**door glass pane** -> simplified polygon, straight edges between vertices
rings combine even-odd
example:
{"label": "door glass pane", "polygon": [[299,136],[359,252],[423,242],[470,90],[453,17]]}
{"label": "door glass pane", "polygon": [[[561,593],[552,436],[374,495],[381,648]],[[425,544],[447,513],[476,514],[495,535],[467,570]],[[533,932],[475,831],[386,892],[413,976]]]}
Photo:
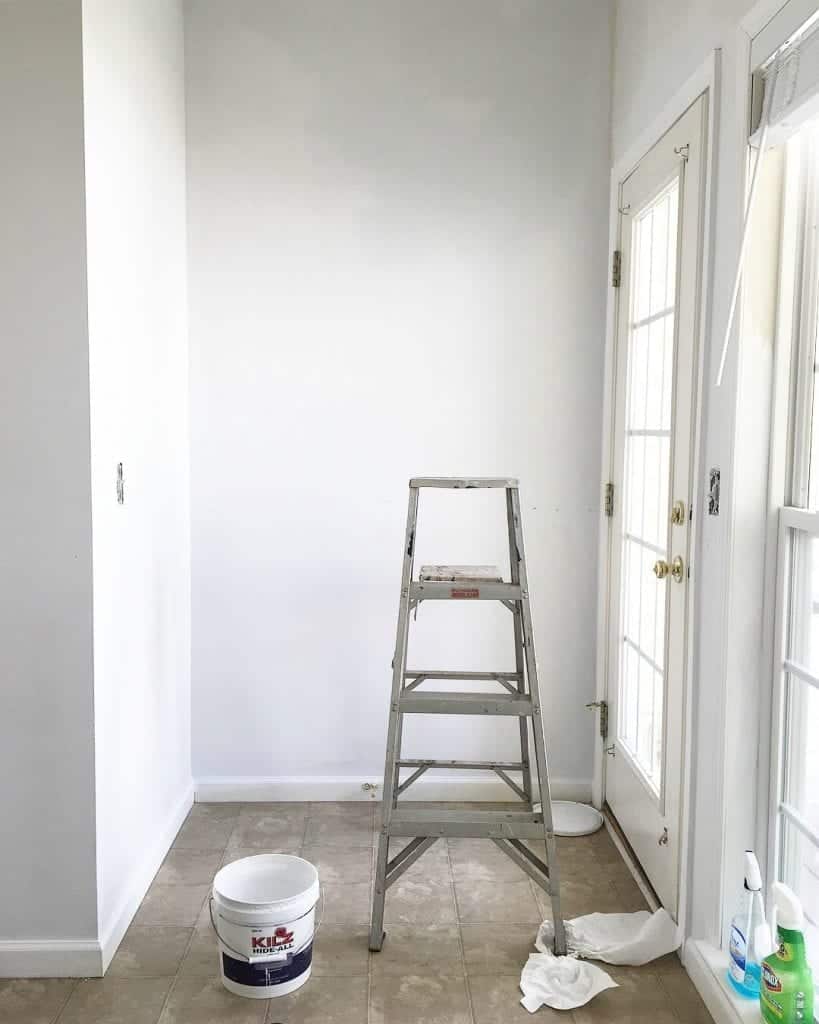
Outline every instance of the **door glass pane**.
{"label": "door glass pane", "polygon": [[784,780],[785,784],[785,800],[801,814],[811,828],[819,834],[819,689],[791,675],[788,680],[786,694],[786,750]]}
{"label": "door glass pane", "polygon": [[788,657],[819,677],[819,539],[802,532],[796,532],[794,536],[791,590],[791,616]]}
{"label": "door glass pane", "polygon": [[659,795],[661,789],[664,735],[666,615],[667,581],[657,579],[652,571],[655,561],[668,558],[669,493],[676,300],[676,262],[678,223],[679,179],[675,180],[633,217],[631,301],[626,356],[626,416],[624,437],[623,514],[621,594],[622,633],[618,725],[618,736],[652,790]]}
{"label": "door glass pane", "polygon": [[[812,930],[819,929],[819,850],[804,833],[783,815],[781,820],[782,826],[781,879],[799,896],[805,911],[805,921]],[[814,962],[819,961],[819,947],[815,945],[813,949],[809,948],[809,952],[813,954]]]}

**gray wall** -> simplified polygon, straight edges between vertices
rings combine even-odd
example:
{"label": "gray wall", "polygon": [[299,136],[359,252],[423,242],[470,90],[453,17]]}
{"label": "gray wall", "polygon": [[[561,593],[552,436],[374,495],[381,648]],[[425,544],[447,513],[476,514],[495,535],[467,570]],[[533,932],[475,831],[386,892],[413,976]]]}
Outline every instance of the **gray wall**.
{"label": "gray wall", "polygon": [[3,127],[0,185],[3,203],[0,287],[2,366],[0,378],[0,478],[3,496],[0,505],[0,796],[3,840],[0,844],[0,874],[6,881],[0,918],[0,939],[91,938],[96,935],[93,749],[91,509],[84,198],[81,22],[79,3],[68,0],[17,0],[0,4],[0,123]]}
{"label": "gray wall", "polygon": [[[187,0],[186,11],[192,430],[193,728],[194,775],[203,780],[349,780],[351,786],[382,771],[408,477],[419,474],[516,474],[521,477],[539,656],[550,708],[547,729],[554,775],[587,795],[592,769],[593,721],[583,706],[593,692],[609,149],[610,6],[593,0],[360,0],[342,5],[329,0]],[[427,667],[508,668],[510,622],[505,609],[423,607],[412,660]],[[499,512],[472,494],[423,504],[419,544],[422,561],[483,561],[502,557],[503,532]],[[407,744],[432,756],[511,754],[513,724],[438,721],[407,727]]]}

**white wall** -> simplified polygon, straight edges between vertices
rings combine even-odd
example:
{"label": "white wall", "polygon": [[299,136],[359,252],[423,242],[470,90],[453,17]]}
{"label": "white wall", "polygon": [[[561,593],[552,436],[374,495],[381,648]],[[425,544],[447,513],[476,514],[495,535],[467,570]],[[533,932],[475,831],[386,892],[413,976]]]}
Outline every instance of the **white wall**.
{"label": "white wall", "polygon": [[[197,779],[327,777],[357,785],[382,773],[408,478],[416,474],[515,474],[521,476],[539,658],[550,711],[546,724],[553,775],[589,793],[594,723],[582,706],[593,694],[596,556],[606,255],[610,32],[608,5],[597,2],[358,0],[354,3],[186,0],[186,44],[192,424],[193,770]],[[422,607],[413,659],[423,667],[509,667],[509,619],[505,609]],[[480,527],[484,498],[456,493],[422,501],[420,558],[455,562],[500,557],[503,532],[497,513]],[[510,724],[438,722],[406,732],[418,755],[510,753]]]}
{"label": "white wall", "polygon": [[[716,196],[714,227],[712,328],[705,364],[703,475],[714,465],[722,469],[722,507],[720,517],[709,517],[699,508],[701,550],[696,568],[699,614],[696,623],[698,673],[694,684],[695,724],[692,861],[689,933],[719,946],[723,934],[726,909],[741,885],[742,849],[757,845],[756,769],[759,686],[770,684],[761,671],[762,602],[767,441],[758,428],[767,422],[766,396],[755,392],[759,381],[749,366],[756,354],[751,354],[737,375],[737,346],[733,346],[722,389],[714,387],[736,260],[744,191],[741,111],[745,101],[737,86],[741,20],[752,5],[750,0],[725,0],[718,4],[698,0],[684,5],[672,0],[618,0],[615,32],[612,143],[615,161],[637,139],[687,79],[719,47],[722,83],[719,97]],[[754,425],[753,431],[736,431],[739,421]],[[731,845],[724,858],[721,852],[726,841]]]}
{"label": "white wall", "polygon": [[[94,558],[94,672],[99,930],[106,958],[111,953],[149,883],[191,800],[190,741],[190,593],[188,380],[185,185],[184,46],[181,4],[164,0],[83,0],[83,17]],[[116,463],[124,463],[125,504],[116,504]]]}
{"label": "white wall", "polygon": [[5,881],[0,914],[0,971],[28,954],[27,940],[60,939],[92,940],[96,932],[94,847],[91,520],[83,182],[81,25],[79,5],[68,0],[8,0],[0,5],[0,193],[3,197],[0,255],[0,430],[1,532],[0,563],[0,800],[3,839],[0,843],[0,875]]}

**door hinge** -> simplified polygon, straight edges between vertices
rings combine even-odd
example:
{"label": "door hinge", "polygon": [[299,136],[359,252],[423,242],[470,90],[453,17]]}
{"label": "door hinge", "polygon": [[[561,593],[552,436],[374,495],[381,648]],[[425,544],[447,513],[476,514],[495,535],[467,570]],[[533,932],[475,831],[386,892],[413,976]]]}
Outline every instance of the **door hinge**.
{"label": "door hinge", "polygon": [[613,482],[606,482],[604,489],[603,509],[605,516],[611,518],[614,514],[614,486]]}
{"label": "door hinge", "polygon": [[611,273],[611,284],[613,288],[619,288],[621,284],[621,250],[614,250],[612,254]]}
{"label": "door hinge", "polygon": [[607,700],[586,703],[587,709],[595,709],[599,710],[599,732],[601,739],[606,740],[608,735],[609,710]]}

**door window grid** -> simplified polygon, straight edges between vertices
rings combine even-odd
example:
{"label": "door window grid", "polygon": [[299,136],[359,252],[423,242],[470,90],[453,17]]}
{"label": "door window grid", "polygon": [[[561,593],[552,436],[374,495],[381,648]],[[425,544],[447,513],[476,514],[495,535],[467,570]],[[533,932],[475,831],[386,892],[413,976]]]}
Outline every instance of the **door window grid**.
{"label": "door window grid", "polygon": [[652,791],[659,797],[662,781],[665,663],[666,580],[657,580],[651,571],[655,560],[667,558],[671,421],[676,303],[676,268],[678,231],[679,177],[674,179],[633,219],[632,238],[633,268],[627,345],[624,497],[622,642],[620,660],[621,714],[618,724],[619,738]]}
{"label": "door window grid", "polygon": [[789,179],[800,186],[784,184],[783,203],[798,215],[801,249],[781,253],[782,265],[798,274],[798,306],[792,322],[792,387],[790,391],[791,438],[788,495],[792,504],[781,509],[778,567],[777,655],[775,669],[773,709],[773,794],[771,820],[774,875],[792,887],[804,905],[809,954],[813,961],[815,979],[819,979],[819,510],[819,418],[816,413],[819,384],[817,373],[817,269],[819,262],[816,215],[819,210],[819,127],[813,122],[788,141],[787,159],[796,171]]}
{"label": "door window grid", "polygon": [[780,592],[783,596],[783,644],[778,673],[778,713],[774,716],[781,734],[778,795],[775,825],[776,831],[777,875],[797,892],[803,904],[807,929],[811,934],[810,946],[815,958],[819,939],[819,512],[787,507],[781,511],[780,564]]}

